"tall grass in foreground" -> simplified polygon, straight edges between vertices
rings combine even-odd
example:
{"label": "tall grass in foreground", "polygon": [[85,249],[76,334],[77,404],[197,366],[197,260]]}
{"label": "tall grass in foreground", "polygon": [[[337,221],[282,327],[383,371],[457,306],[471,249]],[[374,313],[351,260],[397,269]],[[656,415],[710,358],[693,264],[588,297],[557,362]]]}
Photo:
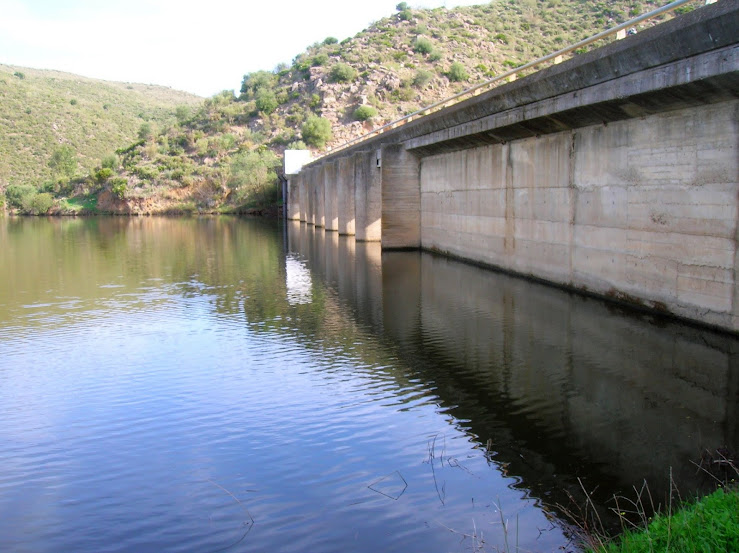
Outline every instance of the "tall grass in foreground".
{"label": "tall grass in foreground", "polygon": [[628,530],[617,539],[590,550],[597,553],[644,553],[663,552],[688,553],[739,552],[739,489],[735,488],[726,489],[720,488],[711,494],[693,503],[684,506],[672,514],[658,514],[644,529]]}

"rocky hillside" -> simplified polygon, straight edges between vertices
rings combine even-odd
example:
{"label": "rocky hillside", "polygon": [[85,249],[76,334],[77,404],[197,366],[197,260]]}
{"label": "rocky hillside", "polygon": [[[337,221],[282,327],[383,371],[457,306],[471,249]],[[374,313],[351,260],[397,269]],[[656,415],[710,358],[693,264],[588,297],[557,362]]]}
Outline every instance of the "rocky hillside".
{"label": "rocky hillside", "polygon": [[[491,4],[453,9],[415,10],[402,1],[395,13],[356,35],[340,42],[330,36],[297,55],[291,64],[245,75],[239,92],[223,91],[195,109],[184,105],[176,109],[177,122],[167,127],[139,129],[138,141],[117,150],[87,176],[73,178],[66,187],[53,187],[48,192],[52,197],[31,207],[32,191],[6,190],[7,206],[28,212],[102,212],[131,213],[239,211],[258,208],[277,201],[277,175],[284,148],[310,148],[318,153],[501,73],[597,33],[664,4],[662,0],[495,0]],[[698,0],[679,9],[678,14],[704,4]]]}
{"label": "rocky hillside", "polygon": [[[257,73],[245,76],[239,99],[254,116],[246,122],[251,131],[263,133],[268,143],[277,146],[301,137],[301,127],[311,115],[319,115],[330,122],[333,133],[325,146],[334,147],[377,126],[387,123],[515,67],[579,41],[665,4],[663,0],[626,1],[558,0],[496,0],[488,4],[454,9],[414,10],[402,2],[397,13],[376,23],[354,37],[338,43],[331,36],[295,57],[291,66],[277,67],[271,74]],[[701,4],[697,2],[677,11],[682,12]],[[321,147],[321,142],[312,144],[308,146]]]}

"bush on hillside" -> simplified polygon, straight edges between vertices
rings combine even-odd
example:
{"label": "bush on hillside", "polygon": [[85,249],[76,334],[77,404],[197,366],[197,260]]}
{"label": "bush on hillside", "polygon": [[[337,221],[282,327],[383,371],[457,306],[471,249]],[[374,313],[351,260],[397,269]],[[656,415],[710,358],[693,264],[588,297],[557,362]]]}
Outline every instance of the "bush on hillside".
{"label": "bush on hillside", "polygon": [[314,67],[322,66],[326,64],[329,59],[329,55],[324,52],[322,52],[313,57],[311,64]]}
{"label": "bush on hillside", "polygon": [[448,77],[450,81],[457,82],[467,81],[469,79],[469,75],[465,68],[462,64],[458,62],[453,62],[448,73]]}
{"label": "bush on hillside", "polygon": [[150,123],[145,122],[140,125],[137,135],[139,139],[144,141],[148,140],[152,137],[153,133],[152,128]]}
{"label": "bush on hillside", "polygon": [[307,145],[322,149],[332,137],[332,131],[330,122],[326,119],[315,115],[310,115],[302,126],[301,131],[303,140]]}
{"label": "bush on hillside", "polygon": [[35,194],[29,199],[28,204],[24,206],[27,212],[36,215],[46,214],[53,205],[53,198],[51,194],[46,192],[41,193]]}
{"label": "bush on hillside", "polygon": [[275,111],[279,104],[275,94],[270,89],[259,89],[256,94],[255,103],[257,110],[265,114],[269,114]]}
{"label": "bush on hillside", "polygon": [[331,70],[330,75],[332,82],[349,82],[355,79],[356,75],[356,70],[348,64],[342,63],[341,62],[334,65]]}
{"label": "bush on hillside", "polygon": [[424,54],[430,54],[434,49],[433,43],[427,38],[423,37],[417,37],[413,44],[413,50],[417,53]]}
{"label": "bush on hillside", "polygon": [[68,145],[62,145],[54,151],[49,162],[49,166],[56,176],[64,176],[70,178],[74,176],[77,170],[77,159],[75,151]]}
{"label": "bush on hillside", "polygon": [[110,186],[112,194],[116,196],[117,198],[122,199],[124,198],[128,188],[126,179],[121,177],[117,177],[110,180]]}
{"label": "bush on hillside", "polygon": [[5,191],[5,195],[8,207],[23,208],[28,203],[29,203],[32,196],[36,194],[36,189],[31,185],[27,185],[9,184]]}
{"label": "bush on hillside", "polygon": [[100,184],[105,183],[109,178],[113,176],[113,170],[109,168],[102,168],[94,173],[94,177],[95,181]]}
{"label": "bush on hillside", "polygon": [[414,87],[420,89],[424,87],[429,83],[433,76],[431,72],[426,70],[420,69],[416,73],[413,79],[412,84]]}
{"label": "bush on hillside", "polygon": [[235,197],[238,203],[249,206],[265,205],[276,201],[278,189],[277,182],[277,169],[280,164],[280,160],[275,153],[263,146],[255,150],[242,152],[233,156],[230,167],[230,177],[228,183],[229,188],[235,193]]}
{"label": "bush on hillside", "polygon": [[358,121],[365,121],[370,119],[376,116],[378,112],[374,107],[366,105],[362,105],[353,111],[353,118]]}
{"label": "bush on hillside", "polygon": [[410,9],[406,9],[401,11],[398,16],[401,21],[409,21],[412,19],[413,15],[411,10]]}
{"label": "bush on hillside", "polygon": [[120,165],[120,161],[117,155],[113,154],[104,157],[101,161],[101,168],[107,168],[112,170],[116,170]]}

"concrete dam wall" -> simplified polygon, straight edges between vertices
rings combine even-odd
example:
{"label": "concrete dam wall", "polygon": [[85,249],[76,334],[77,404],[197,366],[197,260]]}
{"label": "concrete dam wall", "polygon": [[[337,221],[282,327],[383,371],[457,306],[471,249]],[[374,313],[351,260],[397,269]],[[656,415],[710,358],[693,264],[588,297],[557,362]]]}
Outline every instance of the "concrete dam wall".
{"label": "concrete dam wall", "polygon": [[737,289],[739,222],[739,54],[737,44],[739,1],[726,0],[693,12],[401,126],[311,163],[288,180],[288,217],[362,240],[381,241],[383,249],[426,249],[544,281],[671,314],[739,333],[739,293]]}

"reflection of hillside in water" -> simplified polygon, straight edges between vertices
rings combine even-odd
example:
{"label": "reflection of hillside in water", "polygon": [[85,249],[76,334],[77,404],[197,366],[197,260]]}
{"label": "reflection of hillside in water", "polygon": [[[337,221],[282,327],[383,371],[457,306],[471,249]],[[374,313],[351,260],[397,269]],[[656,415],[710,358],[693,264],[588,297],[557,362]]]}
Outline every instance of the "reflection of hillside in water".
{"label": "reflection of hillside in water", "polygon": [[485,445],[489,438],[494,462],[521,479],[521,485],[551,503],[565,501],[562,489],[578,490],[578,476],[603,499],[628,491],[646,478],[657,500],[665,493],[671,468],[679,490],[687,494],[707,483],[690,461],[698,459],[702,448],[728,447],[738,449],[737,406],[739,389],[738,343],[737,339],[645,315],[624,312],[606,303],[435,256],[413,252],[380,252],[378,244],[359,243],[297,223],[288,225],[289,252],[305,260],[313,276],[331,290],[353,311],[359,325],[381,339],[408,369],[407,378],[421,378],[440,396],[441,405]]}

